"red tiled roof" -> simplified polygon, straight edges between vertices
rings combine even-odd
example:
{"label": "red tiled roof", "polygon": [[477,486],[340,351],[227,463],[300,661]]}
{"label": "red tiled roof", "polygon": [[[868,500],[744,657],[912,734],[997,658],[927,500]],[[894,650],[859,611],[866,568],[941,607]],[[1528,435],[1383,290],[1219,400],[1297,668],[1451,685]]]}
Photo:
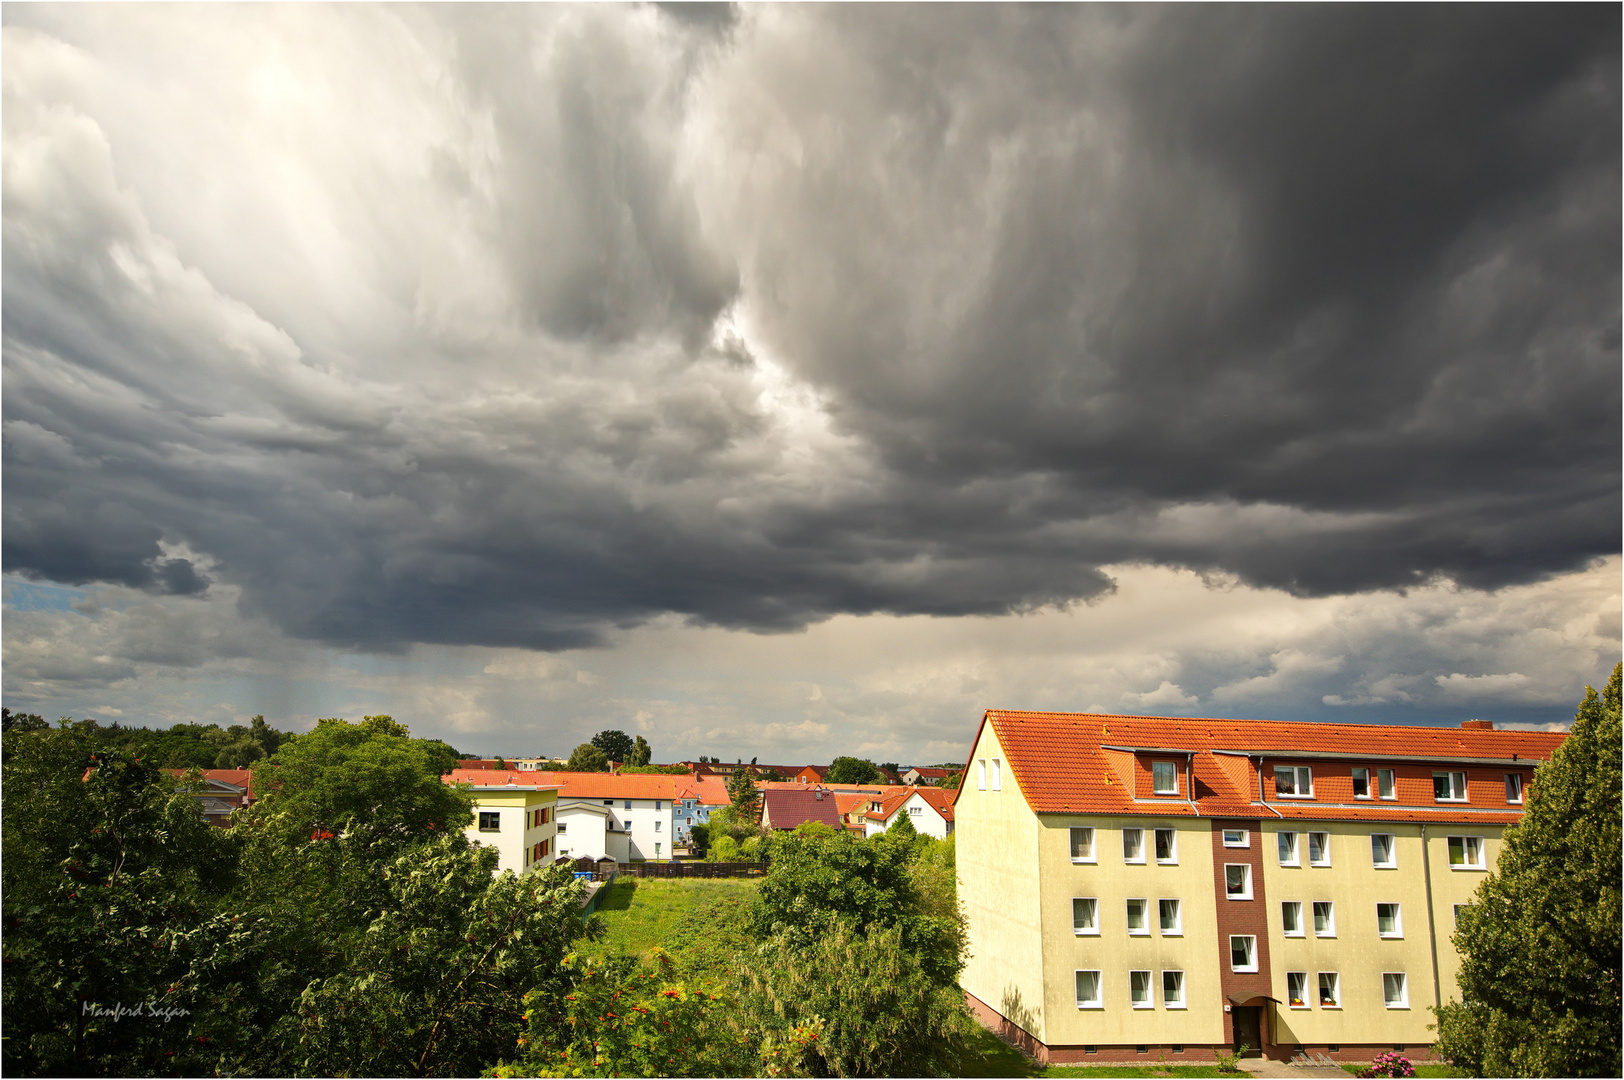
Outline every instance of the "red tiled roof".
{"label": "red tiled roof", "polygon": [[[1039,813],[1099,813],[1303,818],[1325,820],[1468,820],[1494,824],[1517,821],[1522,809],[1504,801],[1503,774],[1547,760],[1566,734],[1451,728],[1053,713],[988,710],[983,719],[996,733],[1014,778],[1032,809]],[[1353,798],[1350,771],[1357,765],[1395,769],[1398,798],[1392,802]],[[1295,800],[1274,793],[1273,766],[1288,763],[1314,766],[1315,799]],[[1468,771],[1469,804],[1438,804],[1432,797],[1431,770],[1446,763]],[[1151,795],[1148,763],[1159,756],[1179,763],[1179,796]],[[1194,778],[1194,800],[1185,788],[1185,760]]]}
{"label": "red tiled roof", "polygon": [[864,815],[868,818],[881,821],[888,820],[912,798],[916,796],[939,813],[947,821],[954,820],[953,804],[955,793],[932,788],[914,787],[887,795],[881,801],[879,811],[870,810]]}

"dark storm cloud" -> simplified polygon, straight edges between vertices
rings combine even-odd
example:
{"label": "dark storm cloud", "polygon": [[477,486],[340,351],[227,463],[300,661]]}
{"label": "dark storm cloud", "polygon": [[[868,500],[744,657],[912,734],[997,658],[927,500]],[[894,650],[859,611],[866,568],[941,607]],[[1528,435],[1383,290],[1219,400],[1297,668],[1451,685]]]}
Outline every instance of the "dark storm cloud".
{"label": "dark storm cloud", "polygon": [[[841,612],[990,613],[1086,600],[1111,588],[1100,565],[1162,561],[1316,595],[1406,585],[1441,575],[1488,588],[1557,573],[1619,548],[1619,12],[1614,8],[761,7],[704,19],[666,9],[523,7],[492,9],[6,9],[5,256],[5,568],[36,577],[194,594],[218,579],[243,587],[242,606],[300,636],[385,650],[418,641],[570,647],[668,611],[716,625],[783,631]],[[212,46],[192,52],[150,24],[178,18]],[[264,40],[310,44],[278,78]]]}

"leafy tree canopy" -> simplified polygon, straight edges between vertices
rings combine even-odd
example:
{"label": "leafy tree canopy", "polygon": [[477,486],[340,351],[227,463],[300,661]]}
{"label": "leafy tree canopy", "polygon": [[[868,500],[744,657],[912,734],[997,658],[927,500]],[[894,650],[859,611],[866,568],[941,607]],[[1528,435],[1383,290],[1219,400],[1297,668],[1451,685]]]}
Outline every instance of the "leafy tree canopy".
{"label": "leafy tree canopy", "polygon": [[603,752],[609,761],[627,763],[634,749],[633,741],[625,732],[618,730],[605,730],[599,732],[590,739],[591,744]]}
{"label": "leafy tree canopy", "polygon": [[1459,980],[1464,999],[1439,1009],[1439,1054],[1476,1074],[1494,1076],[1618,1076],[1620,1072],[1620,1024],[1621,670],[1618,666],[1602,695],[1588,688],[1569,735],[1550,760],[1536,770],[1522,824],[1508,830],[1496,870],[1481,884],[1473,904],[1463,910],[1454,939],[1463,959]]}
{"label": "leafy tree canopy", "polygon": [[610,758],[602,749],[591,743],[584,743],[577,746],[564,766],[562,771],[579,772],[604,772],[608,770]]}
{"label": "leafy tree canopy", "polygon": [[880,782],[881,776],[878,769],[872,761],[847,756],[835,757],[825,778],[825,783],[838,784],[870,784]]}
{"label": "leafy tree canopy", "polygon": [[641,767],[650,764],[652,753],[650,745],[644,737],[640,735],[635,738],[631,751],[626,760],[627,764]]}

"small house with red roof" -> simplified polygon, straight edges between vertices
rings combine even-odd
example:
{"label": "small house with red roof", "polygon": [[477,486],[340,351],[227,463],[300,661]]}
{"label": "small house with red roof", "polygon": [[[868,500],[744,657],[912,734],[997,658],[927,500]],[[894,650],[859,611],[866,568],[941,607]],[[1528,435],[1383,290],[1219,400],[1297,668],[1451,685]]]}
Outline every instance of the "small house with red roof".
{"label": "small house with red roof", "polygon": [[925,787],[901,791],[870,802],[870,808],[864,815],[865,835],[869,837],[888,830],[899,817],[906,817],[919,833],[942,839],[954,832],[953,791]]}
{"label": "small house with red roof", "polygon": [[780,831],[791,830],[804,823],[815,822],[826,824],[839,833],[843,827],[833,792],[820,788],[811,788],[796,784],[772,785],[762,792],[762,814],[761,823],[764,827]]}

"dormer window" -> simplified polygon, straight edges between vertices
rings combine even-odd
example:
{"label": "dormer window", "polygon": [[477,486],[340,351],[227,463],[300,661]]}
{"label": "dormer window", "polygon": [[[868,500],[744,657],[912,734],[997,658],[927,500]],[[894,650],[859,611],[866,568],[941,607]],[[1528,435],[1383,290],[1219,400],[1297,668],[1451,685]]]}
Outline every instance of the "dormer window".
{"label": "dormer window", "polygon": [[1307,766],[1276,766],[1275,771],[1277,796],[1295,798],[1313,798],[1312,769]]}
{"label": "dormer window", "polygon": [[1165,761],[1154,761],[1152,765],[1153,792],[1158,795],[1177,795],[1179,791],[1177,768],[1175,762]]}

